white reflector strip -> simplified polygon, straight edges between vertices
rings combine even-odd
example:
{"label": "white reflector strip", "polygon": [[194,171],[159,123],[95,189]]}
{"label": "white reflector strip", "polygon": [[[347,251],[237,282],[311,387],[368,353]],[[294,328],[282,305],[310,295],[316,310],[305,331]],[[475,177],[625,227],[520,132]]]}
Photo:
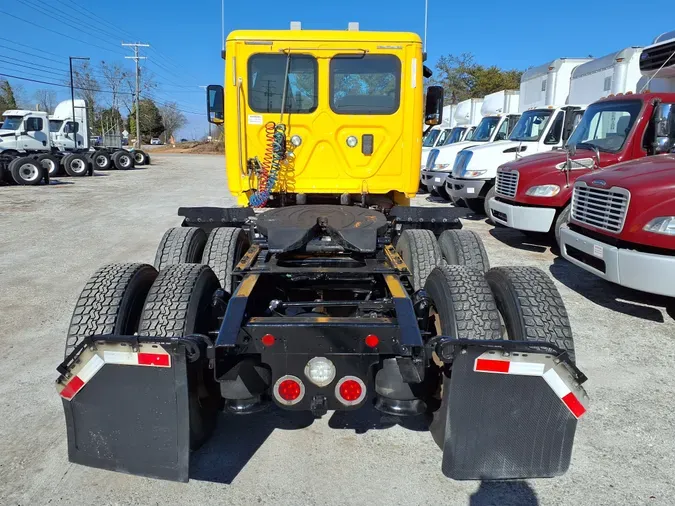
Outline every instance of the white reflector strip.
{"label": "white reflector strip", "polygon": [[544,364],[536,363],[512,362],[511,361],[508,373],[509,374],[532,376],[543,376],[545,368]]}
{"label": "white reflector strip", "polygon": [[104,351],[103,354],[105,363],[111,364],[128,365],[138,365],[137,353],[121,351]]}
{"label": "white reflector strip", "polygon": [[561,398],[570,393],[571,391],[556,372],[554,369],[551,369],[543,375],[544,379],[553,390],[557,396]]}
{"label": "white reflector strip", "polygon": [[88,381],[102,368],[105,363],[103,359],[97,355],[93,355],[89,361],[80,371],[77,375],[85,384]]}

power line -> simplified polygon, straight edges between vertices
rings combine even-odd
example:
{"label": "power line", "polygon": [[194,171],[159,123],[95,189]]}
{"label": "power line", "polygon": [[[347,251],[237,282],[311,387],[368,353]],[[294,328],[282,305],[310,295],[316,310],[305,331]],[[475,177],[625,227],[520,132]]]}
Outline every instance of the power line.
{"label": "power line", "polygon": [[96,48],[109,52],[117,52],[112,50],[87,41],[82,40],[49,28],[38,24],[33,21],[30,21],[14,15],[10,14],[5,11],[0,10],[0,13],[11,17],[35,27],[41,28],[51,32],[78,42],[83,43]]}
{"label": "power line", "polygon": [[[0,76],[10,78],[26,81],[70,89],[69,85],[32,79],[3,73],[0,73]],[[95,89],[91,88],[77,87],[73,87],[78,90],[99,92],[102,93],[116,93],[122,95],[133,95],[133,93],[123,92],[114,92],[111,90]]]}

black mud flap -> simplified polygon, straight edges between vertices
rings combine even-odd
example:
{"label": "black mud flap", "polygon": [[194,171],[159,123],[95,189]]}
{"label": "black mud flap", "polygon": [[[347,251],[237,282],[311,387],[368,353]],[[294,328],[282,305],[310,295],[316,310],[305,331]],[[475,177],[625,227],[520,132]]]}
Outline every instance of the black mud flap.
{"label": "black mud flap", "polygon": [[577,420],[585,411],[586,394],[576,382],[566,364],[556,362],[553,356],[542,353],[509,353],[472,346],[455,357],[450,378],[445,378],[444,386],[445,428],[442,469],[446,476],[459,480],[493,480],[550,477],[564,474],[569,467]]}
{"label": "black mud flap", "polygon": [[149,477],[187,482],[189,475],[189,415],[187,369],[185,348],[181,345],[166,346],[143,344],[134,351],[127,345],[98,343],[94,349],[85,348],[71,367],[68,374],[60,378],[57,388],[62,398],[67,428],[69,461],[83,465]]}

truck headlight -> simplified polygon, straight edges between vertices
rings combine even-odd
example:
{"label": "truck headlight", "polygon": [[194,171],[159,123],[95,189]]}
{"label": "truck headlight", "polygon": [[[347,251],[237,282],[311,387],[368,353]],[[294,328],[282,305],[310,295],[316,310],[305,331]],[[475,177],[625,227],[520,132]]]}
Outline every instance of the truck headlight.
{"label": "truck headlight", "polygon": [[473,152],[469,151],[460,151],[457,156],[455,160],[452,172],[454,177],[461,177],[464,171],[468,165],[472,157]]}
{"label": "truck headlight", "polygon": [[560,192],[560,187],[556,185],[543,185],[539,186],[535,186],[531,187],[526,191],[526,195],[530,196],[543,197],[552,197],[556,195]]}
{"label": "truck headlight", "polygon": [[462,175],[463,178],[477,178],[481,176],[487,172],[487,170],[465,170]]}
{"label": "truck headlight", "polygon": [[436,164],[434,165],[434,169],[440,170],[444,170],[451,166],[447,163],[445,164]]}
{"label": "truck headlight", "polygon": [[643,230],[654,233],[662,234],[671,236],[675,236],[675,216],[667,216],[665,217],[658,217],[651,220],[648,224],[644,226]]}

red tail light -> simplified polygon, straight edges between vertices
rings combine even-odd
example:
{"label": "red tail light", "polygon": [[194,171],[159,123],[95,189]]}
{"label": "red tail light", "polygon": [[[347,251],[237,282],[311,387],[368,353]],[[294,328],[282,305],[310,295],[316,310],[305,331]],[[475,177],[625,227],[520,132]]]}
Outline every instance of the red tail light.
{"label": "red tail light", "polygon": [[335,394],[338,400],[343,404],[348,406],[360,404],[366,398],[366,387],[363,381],[357,377],[353,376],[344,376],[336,385],[335,390]]}
{"label": "red tail light", "polygon": [[294,405],[301,401],[304,396],[305,390],[304,384],[302,382],[297,376],[287,375],[278,379],[275,384],[273,390],[273,395],[278,402],[285,405]]}
{"label": "red tail light", "polygon": [[267,347],[269,347],[275,344],[275,338],[274,336],[270,334],[265,334],[261,339],[262,344]]}
{"label": "red tail light", "polygon": [[373,348],[377,347],[379,343],[379,339],[376,335],[370,334],[365,339],[365,344],[369,347]]}

